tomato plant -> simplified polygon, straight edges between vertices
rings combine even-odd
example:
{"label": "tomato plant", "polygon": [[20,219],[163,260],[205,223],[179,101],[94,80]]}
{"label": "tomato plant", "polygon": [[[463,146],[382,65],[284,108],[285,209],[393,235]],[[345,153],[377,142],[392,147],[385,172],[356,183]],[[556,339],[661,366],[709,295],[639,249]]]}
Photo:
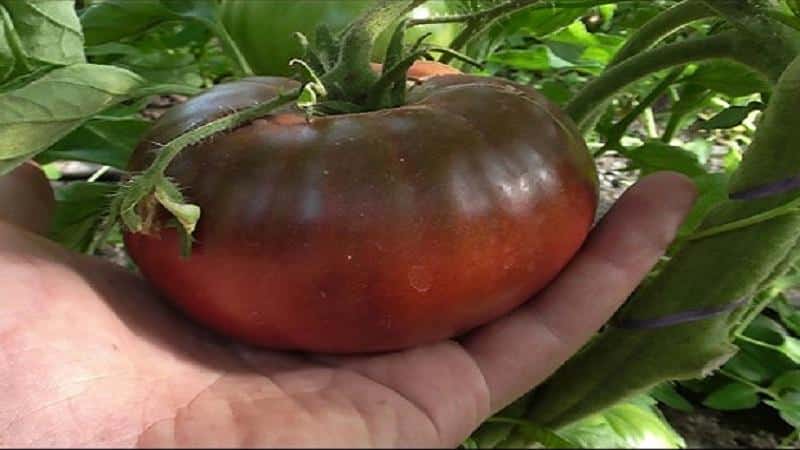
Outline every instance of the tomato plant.
{"label": "tomato plant", "polygon": [[[674,410],[765,411],[777,417],[789,445],[800,436],[800,315],[794,289],[800,285],[797,126],[800,23],[798,1],[453,0],[449,1],[86,0],[30,1],[0,0],[0,174],[34,159],[59,183],[52,237],[65,246],[90,253],[123,248],[153,285],[197,320],[222,333],[268,347],[346,352],[397,349],[458,335],[519,305],[555,276],[581,244],[594,218],[597,189],[593,160],[600,165],[604,190],[659,170],[680,171],[698,184],[700,199],[668,253],[609,324],[545,384],[502,411],[476,431],[464,446],[623,446],[684,445],[657,411],[656,403]],[[63,161],[96,163],[97,172],[76,181],[60,175]],[[468,76],[444,64],[455,61],[474,68]],[[310,44],[304,49],[292,33],[303,32]]]}

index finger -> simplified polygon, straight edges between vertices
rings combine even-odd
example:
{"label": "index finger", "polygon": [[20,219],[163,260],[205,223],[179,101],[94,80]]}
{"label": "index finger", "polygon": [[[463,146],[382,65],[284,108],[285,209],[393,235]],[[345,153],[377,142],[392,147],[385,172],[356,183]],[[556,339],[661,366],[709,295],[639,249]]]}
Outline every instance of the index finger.
{"label": "index finger", "polygon": [[664,253],[694,201],[697,192],[691,181],[681,175],[666,172],[648,176],[628,191],[594,231],[584,247],[557,279],[531,302],[504,318],[480,329],[463,339],[463,345],[475,360],[485,378],[490,394],[492,411],[498,410],[523,395],[550,375],[596,333],[625,301]]}

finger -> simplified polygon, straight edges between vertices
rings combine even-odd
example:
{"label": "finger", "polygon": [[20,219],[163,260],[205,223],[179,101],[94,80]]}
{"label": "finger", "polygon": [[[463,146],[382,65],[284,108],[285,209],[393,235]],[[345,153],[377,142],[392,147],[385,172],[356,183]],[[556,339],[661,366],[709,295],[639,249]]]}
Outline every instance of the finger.
{"label": "finger", "polygon": [[692,205],[697,192],[691,181],[681,175],[663,172],[645,178],[627,192],[592,233],[585,246],[556,280],[540,295],[507,317],[486,326],[467,336],[462,343],[473,357],[484,375],[490,392],[492,412],[500,409],[542,382],[583,345],[612,315],[630,295],[663,254]]}
{"label": "finger", "polygon": [[0,222],[9,223],[36,233],[43,234],[48,231],[55,206],[54,195],[49,183],[43,172],[36,166],[32,164],[25,164],[6,175],[0,177]]}

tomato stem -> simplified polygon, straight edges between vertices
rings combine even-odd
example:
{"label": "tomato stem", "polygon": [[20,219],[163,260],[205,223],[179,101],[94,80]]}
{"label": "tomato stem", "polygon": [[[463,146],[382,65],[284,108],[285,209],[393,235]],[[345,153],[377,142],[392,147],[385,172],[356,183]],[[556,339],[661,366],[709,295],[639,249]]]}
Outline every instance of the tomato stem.
{"label": "tomato stem", "polygon": [[[109,213],[100,224],[95,238],[89,247],[89,252],[92,253],[107,240],[114,225],[121,219],[123,224],[132,232],[151,233],[150,221],[146,220],[152,212],[148,210],[156,205],[151,201],[154,197],[174,215],[187,238],[190,238],[200,212],[196,206],[185,204],[174,183],[167,179],[165,173],[172,161],[186,148],[197,144],[218,133],[228,131],[272,112],[276,109],[297,100],[305,88],[301,87],[279,95],[271,100],[230,114],[187,132],[165,144],[157,155],[155,161],[143,172],[134,176],[118,190],[111,203]],[[142,215],[137,209],[140,205],[148,206]],[[181,211],[188,211],[185,216],[177,217]],[[164,201],[168,196],[172,200],[168,205]],[[159,195],[164,192],[170,192],[170,196]]]}
{"label": "tomato stem", "polygon": [[609,66],[613,66],[648,49],[660,41],[693,22],[715,16],[714,11],[698,0],[687,0],[659,14],[646,23],[629,38],[624,46],[616,53]]}
{"label": "tomato stem", "polygon": [[661,97],[664,93],[680,76],[685,71],[685,66],[679,66],[666,75],[663,80],[624,117],[612,127],[608,134],[606,144],[593,155],[597,157],[611,150],[622,150],[621,140],[630,126],[648,108]]}
{"label": "tomato stem", "polygon": [[705,229],[694,233],[684,239],[691,241],[703,239],[723,233],[737,230],[748,227],[788,214],[795,214],[800,212],[800,202],[794,201],[780,206],[774,209],[769,210],[735,221]]}
{"label": "tomato stem", "polygon": [[255,72],[254,71],[234,40],[223,25],[218,22],[209,23],[209,27],[214,34],[218,38],[222,48],[230,59],[235,63],[240,75],[247,77],[253,76]]}
{"label": "tomato stem", "polygon": [[[541,0],[509,0],[497,6],[468,16],[465,25],[465,29],[460,32],[449,46],[452,49],[457,51],[462,49],[475,37],[487,29],[498,20],[509,15],[538,3]],[[444,54],[439,61],[445,64],[449,63],[454,57],[452,54]]]}
{"label": "tomato stem", "polygon": [[752,142],[730,184],[730,193],[742,192],[765,184],[797,175],[800,171],[800,155],[796,150],[797,143],[800,142],[800,127],[796,126],[797,120],[797,106],[800,102],[800,57],[798,57],[788,67],[780,79],[771,97]]}
{"label": "tomato stem", "polygon": [[168,84],[159,84],[147,86],[134,92],[131,96],[132,98],[152,96],[153,95],[182,95],[193,96],[202,93],[204,89],[192,86],[179,84]]}
{"label": "tomato stem", "polygon": [[[434,24],[451,23],[465,23],[465,27],[449,46],[453,50],[458,51],[463,49],[475,38],[483,33],[498,21],[522,10],[537,10],[559,8],[588,8],[610,3],[610,0],[584,0],[552,2],[554,1],[541,2],[541,0],[509,0],[496,6],[467,14],[426,18],[420,19],[413,19],[409,21],[409,27]],[[439,61],[443,63],[448,63],[458,56],[454,54],[444,54]]]}
{"label": "tomato stem", "polygon": [[[696,21],[715,16],[714,11],[698,0],[686,0],[660,13],[646,23],[629,38],[624,45],[615,55],[605,70],[606,71],[622,62],[647,50],[664,39]],[[584,130],[592,129],[598,121],[602,112],[607,104],[605,101],[602,106],[598,106],[593,114],[587,118],[583,127]]]}
{"label": "tomato stem", "polygon": [[760,58],[761,45],[750,40],[740,39],[737,31],[728,31],[708,37],[695,38],[667,45],[646,51],[623,61],[617,65],[612,67],[586,85],[566,106],[566,110],[581,128],[585,132],[594,114],[607,100],[627,86],[652,74],[665,69],[705,60],[723,58],[731,59],[752,67],[772,82],[775,68]]}
{"label": "tomato stem", "polygon": [[375,41],[380,34],[400,17],[428,0],[381,0],[377,5],[369,10],[349,27],[342,38],[340,51],[337,62],[332,69],[321,77],[323,83],[330,94],[330,100],[345,101],[359,104],[363,102],[372,85],[377,81],[378,77],[370,66]]}
{"label": "tomato stem", "polygon": [[169,165],[180,152],[187,147],[194,145],[216,134],[230,130],[250,121],[268,114],[277,108],[287,104],[299,97],[303,89],[295,89],[281,94],[272,100],[241,110],[201,126],[180,136],[163,146],[151,167],[145,173],[156,173],[160,175],[164,173]]}

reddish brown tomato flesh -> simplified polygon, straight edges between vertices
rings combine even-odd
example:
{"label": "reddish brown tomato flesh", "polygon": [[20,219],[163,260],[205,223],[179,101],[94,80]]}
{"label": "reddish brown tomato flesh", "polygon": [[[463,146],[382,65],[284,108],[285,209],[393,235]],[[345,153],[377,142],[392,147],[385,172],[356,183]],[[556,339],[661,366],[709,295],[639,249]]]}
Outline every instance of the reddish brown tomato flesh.
{"label": "reddish brown tomato flesh", "polygon": [[[224,334],[267,348],[344,353],[394,350],[454,337],[503,315],[523,303],[555,277],[581,246],[593,222],[597,199],[596,171],[582,139],[570,120],[535,91],[503,80],[452,74],[429,78],[412,90],[407,106],[369,113],[316,118],[310,123],[289,108],[185,150],[167,171],[202,210],[191,258],[181,259],[175,230],[164,228],[157,235],[126,234],[127,249],[146,277],[168,298],[196,320]],[[167,112],[137,149],[130,167],[135,170],[146,168],[157,148],[186,130],[226,113],[270,98],[297,84],[282,78],[254,78],[220,86]]]}

